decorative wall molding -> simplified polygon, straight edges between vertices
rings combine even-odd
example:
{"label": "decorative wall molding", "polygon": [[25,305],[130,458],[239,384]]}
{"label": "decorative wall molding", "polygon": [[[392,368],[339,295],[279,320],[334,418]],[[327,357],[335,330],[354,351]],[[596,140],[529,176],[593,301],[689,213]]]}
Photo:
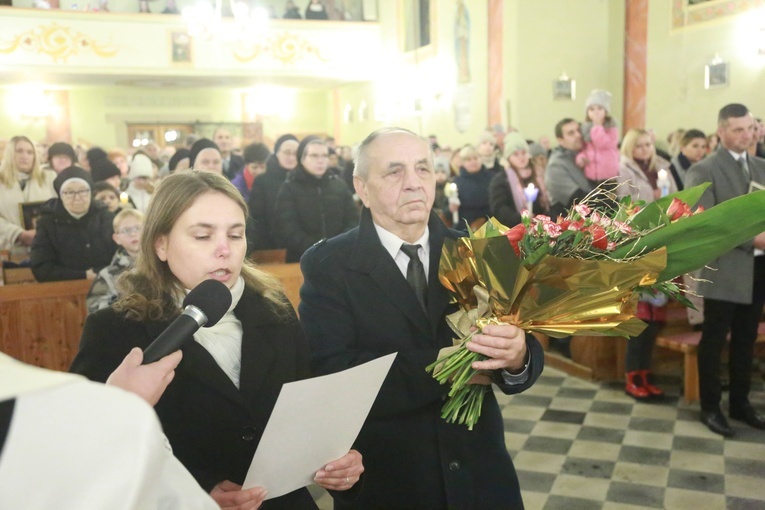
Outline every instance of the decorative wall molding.
{"label": "decorative wall molding", "polygon": [[18,51],[30,51],[47,55],[52,58],[55,63],[66,63],[70,57],[78,55],[82,52],[88,51],[101,58],[110,58],[115,56],[120,49],[109,42],[98,42],[93,38],[69,27],[53,22],[47,25],[41,25],[11,37],[10,39],[6,37],[0,38],[0,53],[9,54]]}
{"label": "decorative wall molding", "polygon": [[692,4],[687,0],[673,0],[672,11],[672,28],[680,28],[699,24],[711,21],[720,18],[737,14],[761,7],[765,7],[765,0],[709,0]]}
{"label": "decorative wall molding", "polygon": [[234,56],[236,60],[243,63],[265,58],[269,58],[280,62],[285,65],[290,66],[294,65],[297,61],[305,59],[313,59],[322,62],[329,62],[317,46],[304,37],[290,32],[283,32],[270,35],[258,41],[248,45],[240,43],[234,51]]}

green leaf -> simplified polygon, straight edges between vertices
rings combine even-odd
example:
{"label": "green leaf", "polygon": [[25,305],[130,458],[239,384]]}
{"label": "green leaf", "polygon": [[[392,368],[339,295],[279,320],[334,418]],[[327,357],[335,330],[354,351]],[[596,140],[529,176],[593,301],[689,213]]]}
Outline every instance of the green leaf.
{"label": "green leaf", "polygon": [[666,224],[666,212],[674,197],[686,203],[692,208],[697,204],[706,189],[712,183],[704,183],[697,186],[674,193],[658,199],[639,211],[630,222],[633,228],[641,230],[653,228]]}
{"label": "green leaf", "polygon": [[[658,282],[666,281],[705,265],[739,245],[750,240],[765,230],[765,190],[733,198],[700,213],[674,222],[666,227],[660,228],[634,241],[618,247],[611,255],[614,259],[619,259],[649,253],[663,246],[667,247],[667,266],[659,276]],[[688,191],[696,190],[698,186]]]}

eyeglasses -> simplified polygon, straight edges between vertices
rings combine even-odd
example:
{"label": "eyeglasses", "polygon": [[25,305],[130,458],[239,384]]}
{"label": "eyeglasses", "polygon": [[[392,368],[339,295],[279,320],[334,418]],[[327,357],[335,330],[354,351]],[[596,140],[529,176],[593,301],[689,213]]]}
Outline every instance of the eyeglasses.
{"label": "eyeglasses", "polygon": [[328,159],[330,155],[326,154],[307,154],[305,157],[313,159]]}
{"label": "eyeglasses", "polygon": [[71,191],[62,191],[60,195],[64,198],[71,199],[77,197],[84,198],[92,193],[90,189],[81,189],[83,190]]}
{"label": "eyeglasses", "polygon": [[131,227],[128,227],[122,228],[117,231],[118,234],[125,235],[131,235],[139,233],[142,231],[142,226],[135,226]]}

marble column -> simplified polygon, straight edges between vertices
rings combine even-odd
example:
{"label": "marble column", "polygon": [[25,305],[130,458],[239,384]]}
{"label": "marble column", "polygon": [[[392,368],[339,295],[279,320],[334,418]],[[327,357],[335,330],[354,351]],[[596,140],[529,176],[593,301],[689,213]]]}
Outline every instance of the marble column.
{"label": "marble column", "polygon": [[626,0],[624,75],[624,115],[623,128],[624,132],[632,128],[644,128],[646,120],[646,71],[648,16],[648,0]]}
{"label": "marble column", "polygon": [[502,124],[503,86],[503,77],[504,73],[503,64],[503,6],[504,0],[488,0],[488,67],[487,80],[488,92],[487,96],[488,114],[488,127],[497,124]]}

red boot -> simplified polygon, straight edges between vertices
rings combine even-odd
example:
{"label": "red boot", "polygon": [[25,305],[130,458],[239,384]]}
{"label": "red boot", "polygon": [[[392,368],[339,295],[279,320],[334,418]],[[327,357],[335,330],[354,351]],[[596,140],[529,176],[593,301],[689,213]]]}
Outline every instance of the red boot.
{"label": "red boot", "polygon": [[626,372],[626,382],[625,393],[630,396],[631,396],[637,400],[647,400],[652,396],[647,389],[642,386],[641,371]]}
{"label": "red boot", "polygon": [[643,384],[642,385],[645,390],[653,397],[663,397],[665,393],[661,389],[649,383],[649,375],[650,371],[648,369],[639,371],[640,375],[641,375]]}

